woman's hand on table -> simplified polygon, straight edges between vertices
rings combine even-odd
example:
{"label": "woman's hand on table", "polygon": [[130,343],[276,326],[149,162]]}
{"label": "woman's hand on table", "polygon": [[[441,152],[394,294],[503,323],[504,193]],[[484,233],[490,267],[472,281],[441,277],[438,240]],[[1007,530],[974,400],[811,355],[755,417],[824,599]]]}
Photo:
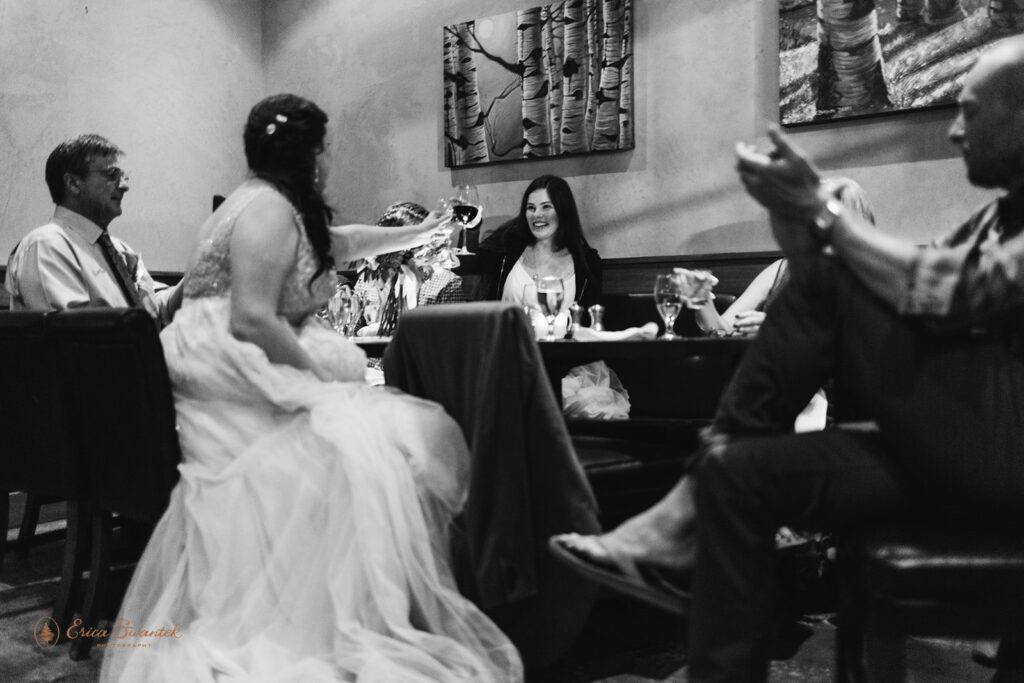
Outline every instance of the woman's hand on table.
{"label": "woman's hand on table", "polygon": [[733,322],[733,334],[745,336],[753,336],[757,334],[765,318],[765,313],[762,311],[751,310],[737,313]]}

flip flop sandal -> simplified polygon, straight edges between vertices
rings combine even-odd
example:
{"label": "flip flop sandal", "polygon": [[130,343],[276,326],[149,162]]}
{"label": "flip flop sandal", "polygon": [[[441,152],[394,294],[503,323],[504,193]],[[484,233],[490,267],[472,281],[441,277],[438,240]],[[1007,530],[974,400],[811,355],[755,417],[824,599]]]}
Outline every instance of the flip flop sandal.
{"label": "flip flop sandal", "polygon": [[[575,534],[566,534],[549,538],[549,547],[555,557],[571,568],[594,582],[643,601],[669,612],[685,616],[689,611],[691,595],[688,589],[688,572],[677,572],[635,562],[626,558],[617,558],[608,551],[608,558],[597,558],[584,550],[573,545],[571,541],[581,537]],[[593,537],[592,541],[600,545],[600,541]]]}

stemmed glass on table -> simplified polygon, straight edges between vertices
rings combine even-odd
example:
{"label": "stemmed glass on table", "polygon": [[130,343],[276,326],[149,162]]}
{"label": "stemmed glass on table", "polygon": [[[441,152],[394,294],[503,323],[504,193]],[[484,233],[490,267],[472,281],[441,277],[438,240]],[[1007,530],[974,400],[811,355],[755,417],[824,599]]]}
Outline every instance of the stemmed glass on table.
{"label": "stemmed glass on table", "polygon": [[327,307],[328,321],[334,330],[350,338],[355,334],[355,327],[362,311],[362,301],[358,294],[347,284],[340,284],[328,301]]}
{"label": "stemmed glass on table", "polygon": [[546,276],[538,279],[536,287],[540,308],[548,324],[548,333],[544,341],[554,341],[556,338],[554,334],[554,326],[555,320],[561,309],[565,294],[563,280],[559,277]]}
{"label": "stemmed glass on table", "polygon": [[523,295],[522,299],[524,311],[530,319],[535,311],[540,311],[540,304],[538,298],[536,284],[532,283],[524,285],[523,290]]}
{"label": "stemmed glass on table", "polygon": [[537,287],[536,283],[530,283],[523,286],[522,302],[523,308],[529,323],[535,334],[538,339],[541,333],[537,330],[538,317],[542,317],[540,303],[538,298]]}
{"label": "stemmed glass on table", "polygon": [[717,281],[710,272],[677,269],[672,274],[657,274],[654,289],[654,297],[657,308],[665,324],[665,332],[661,339],[670,340],[678,338],[674,331],[674,323],[684,307],[695,311],[714,298],[711,289]]}
{"label": "stemmed glass on table", "polygon": [[684,305],[682,280],[674,274],[657,274],[654,289],[654,298],[657,309],[664,322],[665,331],[661,339],[666,340],[671,340],[678,337],[674,331],[674,325],[677,318]]}

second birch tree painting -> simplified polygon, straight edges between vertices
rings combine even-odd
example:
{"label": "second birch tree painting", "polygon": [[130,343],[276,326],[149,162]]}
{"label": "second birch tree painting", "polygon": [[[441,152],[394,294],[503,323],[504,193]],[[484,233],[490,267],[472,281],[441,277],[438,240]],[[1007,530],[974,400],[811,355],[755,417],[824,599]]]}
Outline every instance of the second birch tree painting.
{"label": "second birch tree painting", "polygon": [[632,0],[569,0],[444,27],[444,85],[445,163],[448,167],[599,151],[634,148]]}
{"label": "second birch tree painting", "polygon": [[779,0],[780,84],[780,120],[785,125],[813,122],[954,104],[965,76],[980,52],[996,40],[1024,30],[1024,0]]}

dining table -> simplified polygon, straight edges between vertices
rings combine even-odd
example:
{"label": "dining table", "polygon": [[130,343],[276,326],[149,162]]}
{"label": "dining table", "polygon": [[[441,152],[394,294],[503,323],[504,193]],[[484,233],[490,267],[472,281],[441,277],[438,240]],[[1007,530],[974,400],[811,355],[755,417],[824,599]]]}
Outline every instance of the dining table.
{"label": "dining table", "polygon": [[[638,367],[631,393],[650,378],[653,392],[662,390],[661,380],[668,380],[686,396],[720,392],[732,365],[750,344],[746,339],[683,338],[669,341],[636,339],[650,330],[588,334],[593,340],[537,341],[522,308],[507,302],[473,302],[419,307],[404,312],[393,339],[358,337],[354,340],[369,356],[384,356],[388,385],[441,405],[461,426],[472,456],[470,492],[460,520],[460,543],[455,555],[460,591],[482,606],[517,646],[525,662],[550,663],[571,645],[583,627],[596,593],[583,593],[577,577],[566,572],[547,550],[547,539],[556,532],[595,533],[599,528],[598,509],[610,519],[621,518],[653,503],[673,481],[703,414],[663,420],[645,410],[637,412],[638,420],[606,420],[628,433],[607,438],[574,432],[561,407],[561,378],[567,368],[601,359]],[[714,373],[700,371],[703,365],[713,366]],[[628,335],[633,340],[611,341]]]}
{"label": "dining table", "polygon": [[688,358],[708,356],[731,356],[739,360],[752,342],[753,337],[731,336],[727,337],[677,337],[673,339],[633,339],[617,341],[578,341],[570,339],[550,341],[538,341],[549,379],[557,397],[561,399],[561,379],[574,367],[600,360],[612,363],[616,361],[628,361],[649,363],[653,371],[667,362]]}
{"label": "dining table", "polygon": [[356,336],[349,339],[365,352],[368,358],[381,358],[387,346],[391,339],[389,336]]}
{"label": "dining table", "polygon": [[[713,356],[730,356],[739,361],[755,337],[743,336],[709,337],[681,337],[671,339],[637,339],[598,341],[579,341],[571,339],[548,340],[537,340],[548,378],[557,400],[561,401],[561,379],[574,367],[600,360],[608,362],[625,361],[649,363],[653,371],[667,362],[690,358]],[[352,339],[371,358],[382,356],[391,338],[385,337],[356,337]]]}

